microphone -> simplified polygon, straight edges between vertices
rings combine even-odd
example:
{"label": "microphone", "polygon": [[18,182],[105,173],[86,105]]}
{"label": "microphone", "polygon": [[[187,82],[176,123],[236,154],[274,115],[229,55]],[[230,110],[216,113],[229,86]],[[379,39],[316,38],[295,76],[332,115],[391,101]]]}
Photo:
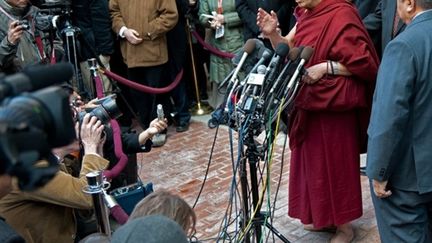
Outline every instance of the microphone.
{"label": "microphone", "polygon": [[230,80],[230,84],[228,86],[227,90],[230,90],[227,97],[225,104],[225,111],[228,111],[228,106],[232,95],[237,85],[238,81],[237,77],[240,70],[249,54],[250,54],[254,51],[255,47],[256,44],[255,39],[250,39],[248,40],[247,40],[243,48],[244,52],[237,66],[232,75]]}
{"label": "microphone", "polygon": [[10,75],[5,77],[0,80],[0,100],[4,99],[5,97],[18,95],[23,92],[34,91],[55,84],[69,81],[72,77],[74,72],[72,64],[64,62],[52,65],[44,65],[32,66],[27,68],[21,72],[16,74]]}
{"label": "microphone", "polygon": [[306,46],[302,51],[300,55],[300,61],[289,82],[286,88],[286,91],[290,89],[291,89],[294,84],[295,80],[298,78],[299,74],[301,74],[305,63],[310,59],[314,52],[314,50],[312,47]]}
{"label": "microphone", "polygon": [[270,83],[274,83],[272,81],[275,79],[280,65],[284,60],[289,51],[289,46],[285,43],[279,43],[276,48],[275,53],[268,66],[266,72],[266,80],[269,80]]}
{"label": "microphone", "polygon": [[286,87],[286,84],[294,70],[293,66],[297,64],[300,61],[298,60],[302,49],[298,48],[299,47],[295,47],[290,50],[290,51],[288,55],[289,59],[287,63],[276,80],[267,94],[264,107],[268,110],[272,109],[278,102],[283,97],[280,97],[283,92],[283,87]]}
{"label": "microphone", "polygon": [[298,58],[300,53],[300,49],[296,47],[295,47],[290,50],[288,55],[289,59],[287,63],[280,73],[269,92],[269,95],[273,93],[276,88],[277,88],[280,81],[285,79],[289,74],[290,68]]}
{"label": "microphone", "polygon": [[257,68],[270,58],[273,54],[274,53],[263,45],[259,50],[258,56],[260,57],[260,58],[256,64],[253,67],[249,73],[253,73],[257,72]]}
{"label": "microphone", "polygon": [[243,48],[244,51],[240,60],[230,80],[231,83],[234,83],[237,78],[238,74],[244,63],[249,54],[250,54],[254,51],[256,44],[255,40],[253,39],[248,39],[245,44]]}
{"label": "microphone", "polygon": [[242,49],[244,50],[244,51],[241,57],[240,56],[238,52],[231,60],[234,65],[237,67],[233,69],[218,86],[218,89],[221,89],[228,81],[233,82],[238,74],[239,70],[243,68],[247,69],[249,65],[247,65],[246,60],[251,54],[255,53],[254,49],[258,48],[257,47],[261,48],[261,45],[264,46],[259,40],[255,39],[249,39],[246,43]]}
{"label": "microphone", "polygon": [[[298,79],[300,74],[303,74],[304,69],[303,68],[305,63],[310,59],[313,54],[314,50],[312,47],[306,46],[308,47],[303,48],[303,49],[300,55],[300,60],[298,64],[285,89],[281,92],[279,91],[275,99],[272,103],[269,104],[270,106],[274,104],[276,100],[282,100],[282,97],[287,97],[282,105],[282,109],[284,109],[292,102],[295,97],[298,90],[299,84]],[[272,121],[276,120],[276,116],[272,116]]]}
{"label": "microphone", "polygon": [[[239,107],[243,108],[241,110],[246,113],[250,113],[254,111],[256,109],[257,103],[259,97],[257,95],[259,87],[264,85],[265,79],[265,75],[266,69],[265,65],[260,65],[257,69],[257,74],[253,73],[251,73],[247,81],[248,87],[244,93],[244,94],[240,99],[238,103]],[[250,92],[250,88],[252,84],[253,86],[252,92]],[[246,97],[244,104],[243,105],[243,101],[245,98]]]}
{"label": "microphone", "polygon": [[164,111],[162,105],[163,104],[158,104],[157,107],[156,113],[157,111],[157,117],[159,121],[163,120],[164,118]]}

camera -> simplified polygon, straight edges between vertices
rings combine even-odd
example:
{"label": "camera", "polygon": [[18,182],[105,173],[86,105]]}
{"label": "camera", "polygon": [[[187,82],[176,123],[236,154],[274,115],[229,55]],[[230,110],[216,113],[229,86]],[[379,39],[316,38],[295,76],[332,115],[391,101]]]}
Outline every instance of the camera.
{"label": "camera", "polygon": [[30,30],[30,26],[28,20],[24,20],[26,19],[18,21],[17,26],[21,26],[23,30]]}
{"label": "camera", "polygon": [[78,113],[78,119],[80,123],[81,123],[84,116],[89,112],[90,116],[94,116],[98,118],[102,123],[103,124],[108,124],[111,119],[115,119],[119,118],[122,114],[116,103],[116,95],[113,94],[98,100],[93,104],[99,105],[97,107],[89,109],[87,109]]}
{"label": "camera", "polygon": [[[53,79],[63,82],[72,77],[73,67],[69,64],[57,64],[52,66],[33,67],[31,71],[29,70],[0,79],[0,174],[6,173],[18,178],[19,185],[22,190],[31,190],[43,185],[53,177],[58,169],[58,161],[51,152],[51,149],[69,144],[76,138],[69,102],[69,96],[61,87],[44,87],[54,83]],[[26,92],[35,90],[34,92]]]}

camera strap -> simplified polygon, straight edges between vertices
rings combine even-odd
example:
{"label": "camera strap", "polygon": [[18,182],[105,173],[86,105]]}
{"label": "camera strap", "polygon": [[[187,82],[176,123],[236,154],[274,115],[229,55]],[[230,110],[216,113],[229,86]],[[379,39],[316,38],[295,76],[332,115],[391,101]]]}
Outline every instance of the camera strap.
{"label": "camera strap", "polygon": [[0,11],[4,14],[12,21],[18,20],[16,19],[8,13],[7,13],[6,9],[5,11],[1,5],[0,7]]}

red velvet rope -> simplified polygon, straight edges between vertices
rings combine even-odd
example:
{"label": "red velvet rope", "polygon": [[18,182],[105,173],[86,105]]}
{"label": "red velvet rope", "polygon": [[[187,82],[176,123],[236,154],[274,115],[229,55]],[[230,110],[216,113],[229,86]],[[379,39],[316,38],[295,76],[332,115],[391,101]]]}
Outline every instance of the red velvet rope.
{"label": "red velvet rope", "polygon": [[154,94],[160,94],[169,92],[175,88],[179,83],[183,75],[183,69],[180,70],[171,84],[163,88],[156,88],[143,85],[127,79],[116,74],[110,71],[105,69],[106,70],[102,70],[102,73],[108,77],[113,79],[136,90],[143,92]]}
{"label": "red velvet rope", "polygon": [[[104,176],[108,179],[111,179],[117,177],[126,166],[128,161],[127,157],[122,150],[121,131],[120,127],[118,123],[115,119],[111,119],[110,122],[112,129],[113,138],[114,146],[114,150],[116,157],[118,161],[114,167],[110,170],[106,170],[103,172]],[[95,84],[97,97],[102,99],[103,95],[103,86],[102,81],[99,75],[95,75],[97,76],[93,77]]]}
{"label": "red velvet rope", "polygon": [[234,57],[235,55],[231,53],[221,51],[205,42],[201,36],[195,31],[191,31],[192,34],[202,46],[208,50],[215,55],[216,55],[223,58],[228,58],[230,59]]}

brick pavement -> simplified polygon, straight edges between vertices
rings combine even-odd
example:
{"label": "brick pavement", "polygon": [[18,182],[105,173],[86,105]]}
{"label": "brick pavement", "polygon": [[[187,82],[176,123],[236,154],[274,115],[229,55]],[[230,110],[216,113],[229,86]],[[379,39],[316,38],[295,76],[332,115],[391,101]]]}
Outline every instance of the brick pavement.
{"label": "brick pavement", "polygon": [[[209,129],[205,123],[193,119],[189,131],[182,133],[176,133],[173,127],[169,127],[167,144],[160,148],[155,148],[149,153],[143,153],[138,155],[139,174],[144,182],[153,182],[155,190],[165,189],[182,196],[190,205],[194,203],[204,177],[208,162],[212,143],[215,136],[216,129]],[[229,135],[227,127],[221,127],[218,134],[206,184],[195,210],[197,217],[197,238],[204,242],[215,242],[226,208],[232,176],[232,169],[230,157]],[[292,242],[328,242],[331,234],[304,231],[300,222],[287,216],[288,173],[289,163],[289,152],[287,148],[285,155],[281,184],[274,216],[273,226]],[[353,242],[360,242],[369,243],[380,242],[366,177],[362,177],[364,215],[354,222],[355,232],[355,238]],[[275,157],[273,161],[271,190],[274,194],[281,167],[281,160],[282,146],[278,145],[275,149]],[[275,242],[281,242],[276,238]],[[270,238],[269,243],[274,241]]]}

